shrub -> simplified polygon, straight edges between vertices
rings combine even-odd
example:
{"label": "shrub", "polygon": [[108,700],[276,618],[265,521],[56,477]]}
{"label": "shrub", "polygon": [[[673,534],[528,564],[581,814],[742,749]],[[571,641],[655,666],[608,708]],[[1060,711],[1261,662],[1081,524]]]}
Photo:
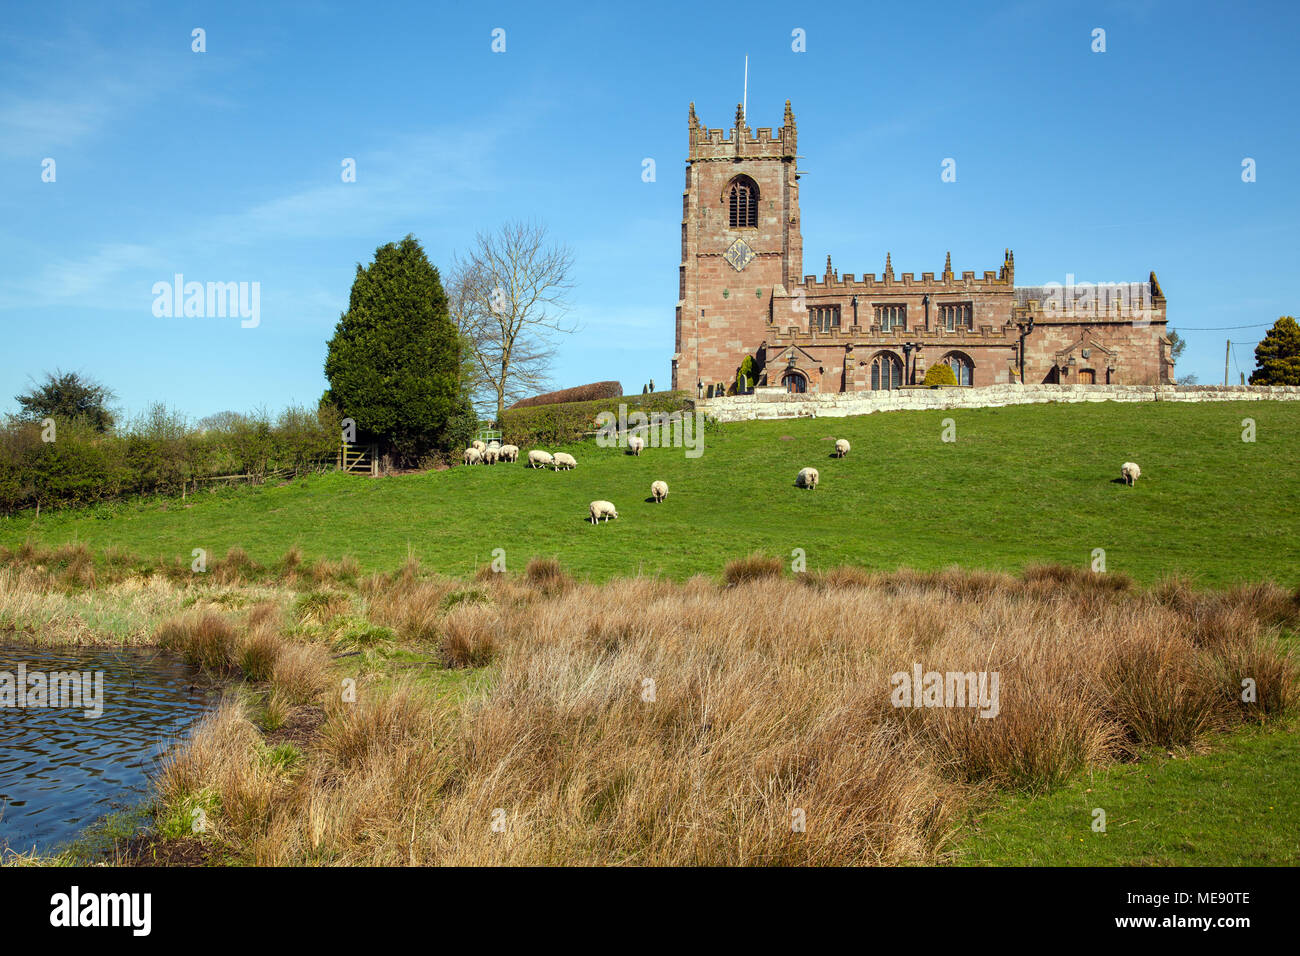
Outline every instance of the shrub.
{"label": "shrub", "polygon": [[735,389],[737,394],[741,394],[748,388],[752,388],[755,383],[754,360],[752,356],[746,355],[742,361],[738,372],[735,384]]}
{"label": "shrub", "polygon": [[923,384],[928,387],[941,386],[953,386],[957,385],[956,377],[951,367],[942,361],[930,366],[926,372]]}

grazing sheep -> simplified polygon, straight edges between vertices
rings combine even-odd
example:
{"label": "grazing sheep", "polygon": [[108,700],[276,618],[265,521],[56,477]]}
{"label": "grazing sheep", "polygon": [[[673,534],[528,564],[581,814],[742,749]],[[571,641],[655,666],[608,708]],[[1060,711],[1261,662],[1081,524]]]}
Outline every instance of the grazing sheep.
{"label": "grazing sheep", "polygon": [[819,479],[819,473],[817,469],[809,467],[805,467],[799,472],[796,481],[796,485],[813,491],[817,486]]}
{"label": "grazing sheep", "polygon": [[611,502],[603,500],[595,500],[590,503],[589,508],[590,520],[593,525],[597,523],[597,518],[602,518],[606,521],[611,517],[617,519],[618,515],[614,505]]}
{"label": "grazing sheep", "polygon": [[528,463],[530,467],[537,468],[548,467],[552,465],[554,460],[551,454],[542,450],[533,450],[528,453]]}
{"label": "grazing sheep", "polygon": [[496,464],[499,458],[499,451],[497,447],[489,446],[481,454],[482,463],[486,465],[492,465]]}
{"label": "grazing sheep", "polygon": [[845,458],[851,449],[850,442],[845,439],[840,439],[835,442],[835,452],[837,458]]}
{"label": "grazing sheep", "polygon": [[475,449],[481,454],[486,448],[485,443],[480,440],[475,440],[471,442],[471,446]]}
{"label": "grazing sheep", "polygon": [[644,446],[644,439],[638,436],[630,436],[627,441],[627,446],[628,450],[631,454],[639,456]]}
{"label": "grazing sheep", "polygon": [[561,452],[553,455],[555,471],[564,470],[571,470],[576,467],[576,459],[566,453]]}
{"label": "grazing sheep", "polygon": [[669,490],[667,483],[661,480],[657,480],[652,483],[651,490],[652,497],[656,503],[661,503],[668,494]]}
{"label": "grazing sheep", "polygon": [[1140,467],[1135,463],[1131,462],[1127,462],[1122,465],[1121,471],[1121,475],[1127,485],[1132,486],[1141,475]]}
{"label": "grazing sheep", "polygon": [[512,444],[503,444],[499,450],[499,460],[503,462],[513,462],[517,461],[520,449],[516,446]]}
{"label": "grazing sheep", "polygon": [[464,453],[464,464],[468,466],[480,463],[482,456],[478,449],[469,446]]}

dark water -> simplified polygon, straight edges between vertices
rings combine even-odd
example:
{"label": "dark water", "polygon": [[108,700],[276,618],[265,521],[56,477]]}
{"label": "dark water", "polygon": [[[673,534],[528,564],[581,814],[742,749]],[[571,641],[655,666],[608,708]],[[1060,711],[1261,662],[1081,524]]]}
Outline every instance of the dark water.
{"label": "dark water", "polygon": [[0,851],[6,846],[15,851],[49,850],[75,837],[80,830],[108,813],[138,805],[147,795],[150,776],[167,747],[179,740],[215,700],[215,687],[175,657],[150,649],[49,648],[0,645],[0,682],[5,673],[18,677],[20,663],[29,672],[102,672],[102,716],[85,718],[86,707],[10,707],[0,698]]}

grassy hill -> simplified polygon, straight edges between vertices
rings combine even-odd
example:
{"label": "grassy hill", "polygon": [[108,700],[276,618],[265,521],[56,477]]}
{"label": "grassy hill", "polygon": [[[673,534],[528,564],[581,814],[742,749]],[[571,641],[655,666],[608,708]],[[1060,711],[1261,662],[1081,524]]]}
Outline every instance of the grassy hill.
{"label": "grassy hill", "polygon": [[[557,556],[569,572],[596,580],[637,571],[679,577],[718,572],[727,560],[759,549],[785,557],[802,547],[810,569],[851,562],[873,568],[967,566],[1013,570],[1044,561],[1086,566],[1094,548],[1105,548],[1107,569],[1147,582],[1178,571],[1208,586],[1269,577],[1289,586],[1300,584],[1300,476],[1300,403],[1042,405],[994,409],[891,413],[851,418],[743,423],[709,429],[703,455],[690,460],[681,449],[647,449],[639,459],[589,443],[565,448],[580,461],[575,472],[540,472],[516,463],[378,479],[326,474],[280,486],[201,495],[188,501],[143,501],[0,519],[0,544],[84,542],[96,551],[114,546],[142,556],[188,556],[197,547],[217,556],[236,546],[265,563],[297,545],[308,558],[354,555],[366,570],[392,569],[414,552],[428,569],[464,574],[490,561],[493,548],[505,548],[508,567],[518,571],[532,555]],[[614,501],[621,517],[596,528],[585,522],[587,503],[596,497]],[[812,493],[793,487],[800,466],[818,467],[822,485]],[[1141,464],[1143,478],[1131,489],[1113,481],[1128,459]],[[652,480],[668,481],[671,495],[662,506],[647,501]],[[832,459],[833,439],[844,437],[854,446],[848,459]],[[1242,418],[1256,422],[1256,442],[1242,442]],[[955,422],[956,442],[942,442],[943,421]]]}

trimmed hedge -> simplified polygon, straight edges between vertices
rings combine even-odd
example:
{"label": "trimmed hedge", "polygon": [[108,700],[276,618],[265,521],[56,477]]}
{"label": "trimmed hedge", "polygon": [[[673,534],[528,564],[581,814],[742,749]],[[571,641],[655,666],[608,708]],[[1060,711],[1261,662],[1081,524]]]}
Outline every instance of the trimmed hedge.
{"label": "trimmed hedge", "polygon": [[669,412],[686,412],[694,409],[694,402],[685,391],[668,391],[639,395],[607,397],[599,400],[507,409],[503,414],[502,429],[504,442],[518,445],[523,449],[528,446],[573,444],[591,436],[597,429],[596,418],[602,412],[618,413],[619,405],[625,404],[629,413],[637,411],[648,413]]}
{"label": "trimmed hedge", "polygon": [[621,384],[616,381],[604,381],[560,390],[531,397],[517,402],[510,406],[509,410],[557,404],[582,402],[621,397],[623,392]]}

